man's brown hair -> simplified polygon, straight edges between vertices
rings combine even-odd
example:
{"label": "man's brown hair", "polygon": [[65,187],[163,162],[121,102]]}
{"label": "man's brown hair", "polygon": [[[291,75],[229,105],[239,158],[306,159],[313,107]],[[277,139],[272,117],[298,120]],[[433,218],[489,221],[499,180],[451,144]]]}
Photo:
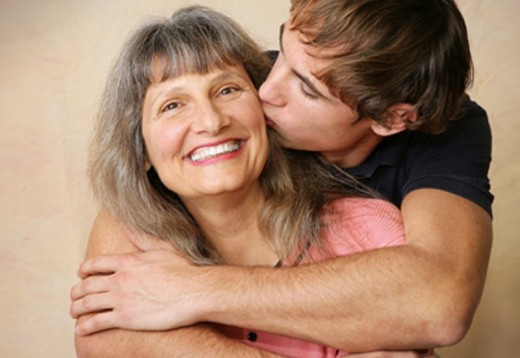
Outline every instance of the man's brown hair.
{"label": "man's brown hair", "polygon": [[454,0],[292,0],[290,27],[301,33],[312,57],[331,59],[330,65],[319,73],[314,74],[330,88],[331,92],[356,109],[361,117],[371,118],[384,124],[385,114],[389,107],[398,103],[410,103],[418,110],[417,120],[408,124],[408,128],[434,133],[444,131],[449,123],[459,117],[467,87],[472,83],[473,69],[466,26],[463,18]]}

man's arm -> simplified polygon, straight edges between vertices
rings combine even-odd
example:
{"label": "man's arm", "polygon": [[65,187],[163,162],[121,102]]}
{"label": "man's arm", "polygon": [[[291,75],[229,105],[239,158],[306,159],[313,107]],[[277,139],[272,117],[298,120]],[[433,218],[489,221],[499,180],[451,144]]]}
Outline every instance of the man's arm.
{"label": "man's arm", "polygon": [[75,342],[77,357],[82,358],[86,357],[105,358],[136,357],[134,358],[151,357],[219,357],[226,358],[231,356],[250,357],[278,357],[280,356],[253,348],[234,340],[224,337],[210,326],[197,325],[172,331],[150,332],[115,330],[106,331],[87,336],[76,336]]}
{"label": "man's arm", "polygon": [[[212,295],[214,311],[207,313],[206,320],[251,327],[299,337],[354,351],[364,351],[376,349],[404,349],[446,346],[460,341],[467,331],[480,298],[486,274],[492,239],[491,218],[482,208],[458,196],[440,190],[422,189],[410,193],[403,202],[402,212],[407,240],[407,245],[380,249],[303,267],[278,270],[222,268],[221,272],[213,272],[222,289]],[[232,297],[233,290],[241,290],[244,294]]]}
{"label": "man's arm", "polygon": [[[161,332],[150,332],[130,331],[117,329],[109,330],[86,336],[75,335],[76,350],[78,357],[112,357],[116,358],[125,357],[197,357],[201,356],[222,357],[238,356],[243,357],[278,357],[280,356],[253,348],[234,340],[228,338],[219,333],[215,328],[209,325],[199,324],[199,325],[173,330]],[[100,214],[96,219],[89,240],[87,252],[87,258],[103,254],[115,254],[136,252],[137,248],[128,240],[128,232],[120,226],[106,214]],[[78,318],[78,323],[89,319],[89,314]]]}
{"label": "man's arm", "polygon": [[[486,273],[491,244],[491,220],[488,214],[478,206],[458,196],[440,190],[422,189],[410,193],[403,202],[402,211],[408,244],[401,246],[369,251],[325,262],[293,268],[213,267],[180,266],[176,268],[172,260],[165,261],[172,266],[163,265],[169,278],[166,290],[173,296],[182,291],[182,297],[167,303],[167,307],[161,310],[161,319],[166,315],[173,321],[180,312],[186,321],[209,321],[267,331],[296,337],[355,352],[385,349],[410,349],[434,347],[454,344],[464,336],[480,298]],[[143,273],[136,275],[122,267],[122,271],[128,277],[134,276],[134,282],[142,281]],[[183,271],[183,275],[174,275],[177,268]],[[186,312],[186,307],[191,307],[192,312]]]}

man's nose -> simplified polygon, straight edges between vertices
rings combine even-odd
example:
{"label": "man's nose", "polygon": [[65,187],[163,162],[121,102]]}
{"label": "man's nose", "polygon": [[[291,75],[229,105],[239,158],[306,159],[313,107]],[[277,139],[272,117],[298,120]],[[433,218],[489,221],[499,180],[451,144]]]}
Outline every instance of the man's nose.
{"label": "man's nose", "polygon": [[283,72],[280,67],[275,64],[267,78],[261,86],[259,90],[259,96],[262,101],[274,106],[281,107],[285,105],[285,100],[283,86]]}

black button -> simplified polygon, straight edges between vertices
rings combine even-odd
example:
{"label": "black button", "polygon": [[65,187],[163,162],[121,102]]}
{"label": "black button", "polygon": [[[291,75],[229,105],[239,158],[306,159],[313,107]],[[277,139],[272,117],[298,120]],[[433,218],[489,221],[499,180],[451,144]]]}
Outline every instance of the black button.
{"label": "black button", "polygon": [[256,338],[258,338],[256,333],[254,332],[249,332],[247,338],[249,341],[254,342],[258,339]]}

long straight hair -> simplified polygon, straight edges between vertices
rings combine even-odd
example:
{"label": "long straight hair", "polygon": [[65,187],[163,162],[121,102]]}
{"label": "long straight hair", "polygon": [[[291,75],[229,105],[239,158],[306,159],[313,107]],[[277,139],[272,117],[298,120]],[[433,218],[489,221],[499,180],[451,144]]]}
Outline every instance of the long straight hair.
{"label": "long straight hair", "polygon": [[[265,52],[258,47],[248,34],[227,16],[204,7],[195,6],[180,9],[170,19],[159,18],[138,28],[125,44],[108,79],[99,112],[95,137],[92,145],[89,173],[93,190],[101,205],[118,220],[131,229],[169,241],[175,248],[197,264],[214,264],[222,262],[220,256],[178,196],[163,185],[154,169],[147,170],[145,146],[141,131],[142,109],[145,94],[153,79],[153,68],[160,62],[163,80],[190,73],[205,74],[213,69],[229,65],[243,65],[257,88],[268,74],[271,64]],[[259,179],[265,198],[265,204],[259,215],[259,224],[266,237],[272,239],[272,244],[280,258],[285,259],[300,247],[311,244],[319,246],[320,219],[326,203],[336,198],[351,195],[372,195],[369,191],[350,178],[331,168],[314,154],[282,150],[276,135],[268,129],[270,150],[267,162]]]}

